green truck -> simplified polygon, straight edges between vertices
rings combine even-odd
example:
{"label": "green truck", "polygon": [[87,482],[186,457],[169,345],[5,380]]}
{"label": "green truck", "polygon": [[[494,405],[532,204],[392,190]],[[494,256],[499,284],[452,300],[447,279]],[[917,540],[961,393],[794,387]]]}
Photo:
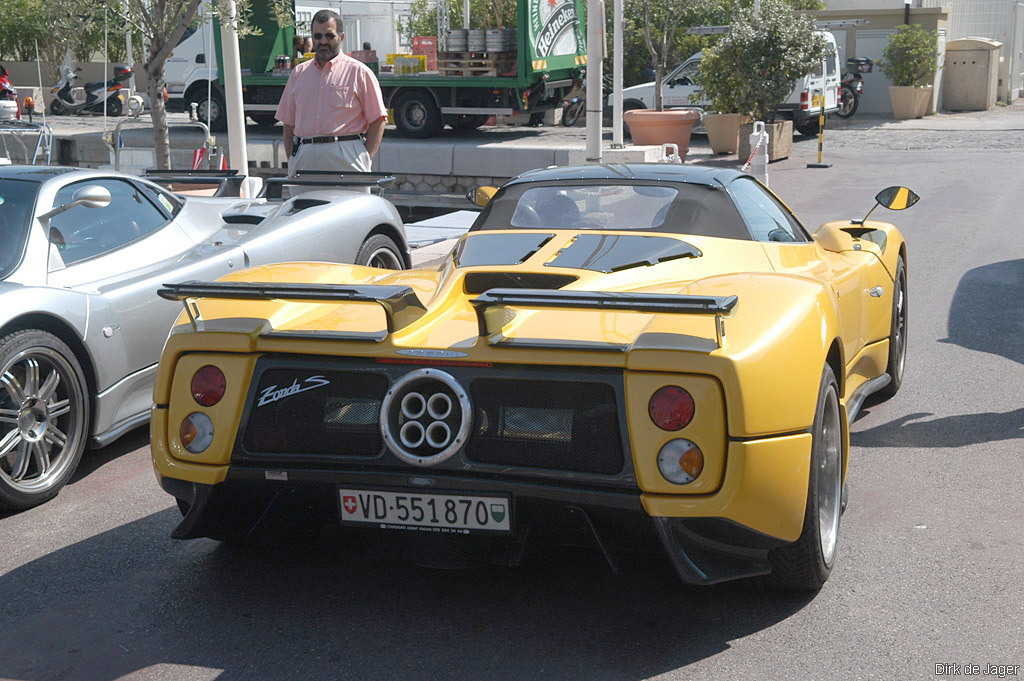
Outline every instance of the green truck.
{"label": "green truck", "polygon": [[[404,74],[380,73],[378,77],[386,104],[400,133],[408,137],[425,138],[436,136],[446,124],[457,131],[478,128],[492,116],[539,112],[558,108],[570,92],[582,82],[586,61],[584,0],[518,0],[517,5],[517,26],[514,52],[438,52],[438,71]],[[267,0],[255,0],[252,4],[252,23],[260,27],[263,35],[246,37],[240,40],[244,112],[258,124],[273,124],[275,111],[288,76],[275,74],[278,55],[291,55],[293,28],[279,28],[272,18]],[[166,67],[169,103],[187,112],[192,102],[198,103],[200,119],[210,118],[214,129],[226,128],[220,30],[211,31],[217,66],[208,61],[205,47],[212,42],[208,32],[197,31],[177,45]]]}

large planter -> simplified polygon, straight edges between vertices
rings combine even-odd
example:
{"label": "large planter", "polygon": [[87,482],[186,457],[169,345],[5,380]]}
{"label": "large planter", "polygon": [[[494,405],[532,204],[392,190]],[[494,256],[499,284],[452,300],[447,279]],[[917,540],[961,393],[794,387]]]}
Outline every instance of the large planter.
{"label": "large planter", "polygon": [[721,113],[705,113],[703,120],[709,143],[714,154],[734,154],[738,152],[739,134],[741,124],[751,122],[750,116],[734,113],[725,114]]}
{"label": "large planter", "polygon": [[[765,127],[769,137],[767,149],[769,162],[788,158],[792,152],[793,132],[793,122],[789,120],[782,120],[774,123],[768,123]],[[739,138],[738,157],[740,162],[745,163],[751,155],[752,148],[749,142],[750,135],[753,131],[754,122],[741,124],[739,131]]]}
{"label": "large planter", "polygon": [[921,118],[929,112],[933,89],[932,86],[917,87],[913,86],[890,86],[889,91],[895,119],[910,119]]}
{"label": "large planter", "polygon": [[659,145],[670,143],[677,145],[680,159],[685,160],[693,125],[700,119],[700,114],[692,110],[675,110],[659,111],[643,109],[623,112],[623,120],[628,125],[633,144],[638,145]]}

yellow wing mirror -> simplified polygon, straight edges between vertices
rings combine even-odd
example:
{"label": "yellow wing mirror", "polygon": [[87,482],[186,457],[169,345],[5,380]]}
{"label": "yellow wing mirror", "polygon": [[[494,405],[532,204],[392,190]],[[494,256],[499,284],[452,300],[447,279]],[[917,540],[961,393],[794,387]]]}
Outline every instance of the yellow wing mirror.
{"label": "yellow wing mirror", "polygon": [[897,186],[891,186],[880,191],[875,198],[876,204],[863,219],[850,221],[854,224],[863,224],[874,210],[880,205],[892,210],[903,210],[912,206],[918,202],[920,197],[911,190],[905,187]]}
{"label": "yellow wing mirror", "polygon": [[466,198],[473,203],[481,207],[485,207],[497,192],[499,188],[491,186],[482,186],[469,190],[466,195]]}

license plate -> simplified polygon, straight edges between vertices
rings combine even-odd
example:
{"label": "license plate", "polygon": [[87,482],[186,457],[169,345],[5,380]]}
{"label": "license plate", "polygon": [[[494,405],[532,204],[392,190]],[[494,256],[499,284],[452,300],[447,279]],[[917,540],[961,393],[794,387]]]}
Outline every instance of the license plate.
{"label": "license plate", "polygon": [[438,494],[416,494],[382,491],[339,489],[342,523],[373,524],[385,529],[417,529],[442,533],[468,533],[476,531],[511,532],[509,507],[510,503],[508,497],[477,496]]}

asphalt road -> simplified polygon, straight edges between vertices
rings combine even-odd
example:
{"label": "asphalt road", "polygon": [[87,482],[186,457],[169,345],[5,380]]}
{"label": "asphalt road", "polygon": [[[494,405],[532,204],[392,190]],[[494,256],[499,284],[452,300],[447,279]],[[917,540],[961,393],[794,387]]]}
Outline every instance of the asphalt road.
{"label": "asphalt road", "polygon": [[909,186],[922,196],[920,204],[903,213],[874,212],[902,227],[909,246],[910,352],[902,391],[889,402],[868,405],[851,429],[850,506],[842,520],[838,564],[823,591],[812,597],[783,596],[748,582],[693,589],[679,584],[665,559],[633,559],[620,577],[611,575],[597,553],[569,552],[517,568],[445,572],[425,571],[326,535],[314,547],[243,550],[204,540],[181,542],[168,538],[180,514],[154,481],[144,429],[87,456],[73,481],[52,503],[0,519],[0,677],[14,679],[221,679],[610,679],[936,679],[936,664],[1024,665],[1023,490],[1024,385],[1024,239],[1020,216],[1024,188],[1019,149],[1004,146],[1006,134],[947,130],[948,144],[920,150],[879,126],[878,135],[831,145],[828,169],[806,169],[817,153],[813,141],[798,142],[793,158],[770,165],[770,184],[813,229],[826,219],[862,217],[877,191],[893,183]]}

